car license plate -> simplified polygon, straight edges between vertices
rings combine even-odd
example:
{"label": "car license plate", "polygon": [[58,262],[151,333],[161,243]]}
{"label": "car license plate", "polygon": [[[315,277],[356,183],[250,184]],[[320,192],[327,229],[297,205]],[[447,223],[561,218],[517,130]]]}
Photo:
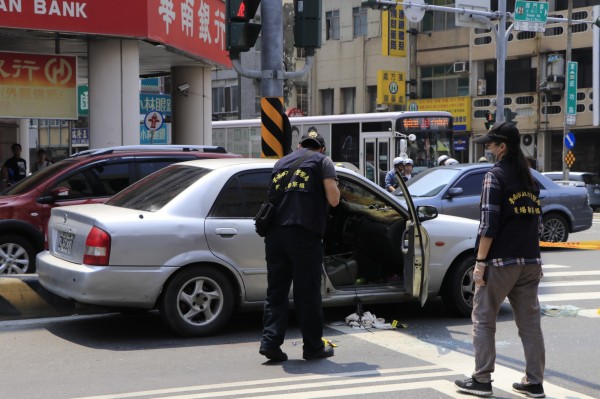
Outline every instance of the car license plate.
{"label": "car license plate", "polygon": [[73,234],[64,232],[59,232],[58,240],[57,251],[67,254],[71,254],[72,247],[74,236]]}

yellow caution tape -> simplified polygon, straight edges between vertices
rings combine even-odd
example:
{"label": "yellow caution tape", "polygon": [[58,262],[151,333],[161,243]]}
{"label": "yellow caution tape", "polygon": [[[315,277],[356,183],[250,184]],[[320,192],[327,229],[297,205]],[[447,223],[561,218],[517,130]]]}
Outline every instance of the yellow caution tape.
{"label": "yellow caution tape", "polygon": [[540,247],[557,248],[566,248],[579,249],[600,250],[600,241],[571,242],[545,242],[540,242]]}
{"label": "yellow caution tape", "polygon": [[333,342],[327,339],[323,338],[322,339],[323,343],[327,346],[328,345],[332,347],[337,347],[338,345],[333,343]]}

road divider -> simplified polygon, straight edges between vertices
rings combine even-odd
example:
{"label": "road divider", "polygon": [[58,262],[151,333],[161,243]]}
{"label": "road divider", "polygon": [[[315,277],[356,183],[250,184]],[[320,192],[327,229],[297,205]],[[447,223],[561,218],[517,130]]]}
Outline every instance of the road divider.
{"label": "road divider", "polygon": [[575,249],[598,250],[600,249],[600,241],[594,241],[572,242],[544,242],[540,242],[540,247],[545,248],[560,248]]}
{"label": "road divider", "polygon": [[75,306],[73,302],[61,298],[45,290],[39,283],[37,276],[4,276],[0,278],[0,321],[9,320],[25,319],[39,317],[49,317],[70,315],[75,314]]}

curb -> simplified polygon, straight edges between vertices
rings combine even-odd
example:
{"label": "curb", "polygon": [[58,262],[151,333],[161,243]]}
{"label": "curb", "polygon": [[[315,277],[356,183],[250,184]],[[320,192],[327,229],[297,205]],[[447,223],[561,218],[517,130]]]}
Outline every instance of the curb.
{"label": "curb", "polygon": [[40,284],[36,276],[2,276],[0,279],[0,321],[11,320],[25,319],[41,317],[51,317],[72,315],[76,313],[76,307],[74,302],[61,298],[45,290]]}

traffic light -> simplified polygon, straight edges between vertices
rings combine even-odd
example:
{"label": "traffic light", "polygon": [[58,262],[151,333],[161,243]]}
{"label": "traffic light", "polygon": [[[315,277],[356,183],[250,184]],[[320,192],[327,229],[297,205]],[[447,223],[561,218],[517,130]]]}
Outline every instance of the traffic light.
{"label": "traffic light", "polygon": [[494,125],[496,118],[496,114],[495,112],[493,113],[489,111],[485,111],[485,126],[486,130],[488,130]]}
{"label": "traffic light", "polygon": [[261,24],[251,22],[254,18],[261,0],[226,0],[226,16],[227,20],[226,27],[226,42],[227,50],[234,53],[245,52],[251,49],[255,44],[261,29]]}
{"label": "traffic light", "polygon": [[300,48],[320,48],[321,44],[321,22],[322,0],[294,0],[294,46]]}
{"label": "traffic light", "polygon": [[508,122],[512,123],[513,125],[517,125],[518,122],[514,120],[517,115],[517,113],[512,111],[510,108],[505,108],[504,111],[505,120]]}

